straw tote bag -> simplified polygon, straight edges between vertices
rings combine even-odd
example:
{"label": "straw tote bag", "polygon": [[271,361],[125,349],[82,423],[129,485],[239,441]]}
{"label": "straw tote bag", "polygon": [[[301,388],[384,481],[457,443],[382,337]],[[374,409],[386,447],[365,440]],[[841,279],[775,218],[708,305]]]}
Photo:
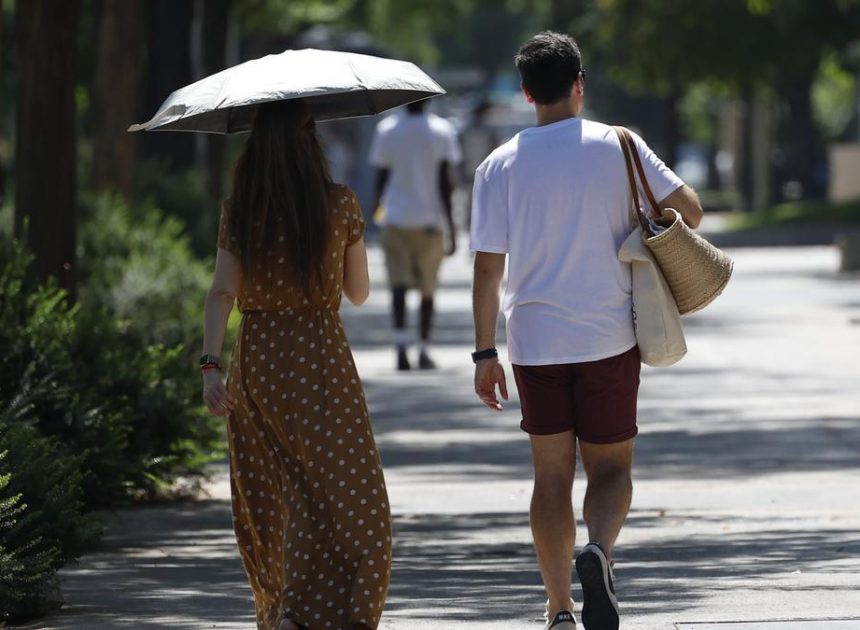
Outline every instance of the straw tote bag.
{"label": "straw tote bag", "polygon": [[[629,131],[622,127],[615,127],[624,152],[636,215],[641,226],[645,245],[653,254],[670,288],[680,315],[685,315],[701,310],[720,295],[731,277],[733,262],[726,254],[690,229],[676,210],[668,208],[661,211],[647,181],[638,152]],[[640,182],[650,205],[652,216],[655,220],[649,221],[639,208],[638,197],[630,162],[632,157]]]}
{"label": "straw tote bag", "polygon": [[631,214],[632,231],[621,246],[618,255],[619,260],[631,265],[631,282],[634,330],[642,362],[655,367],[666,367],[674,364],[684,357],[687,351],[680,315],[670,289],[653,255],[646,245],[641,222],[641,212],[638,208],[638,195],[631,160],[624,141],[621,145],[625,158],[632,199]]}

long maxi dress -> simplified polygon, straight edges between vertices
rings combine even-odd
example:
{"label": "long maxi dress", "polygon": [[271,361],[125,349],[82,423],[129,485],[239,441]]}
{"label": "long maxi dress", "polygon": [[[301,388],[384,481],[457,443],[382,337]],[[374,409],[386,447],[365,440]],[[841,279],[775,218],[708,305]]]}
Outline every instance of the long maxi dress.
{"label": "long maxi dress", "polygon": [[[237,404],[228,421],[233,522],[238,546],[255,600],[258,629],[276,630],[284,614],[309,629],[349,629],[355,621],[377,628],[389,585],[391,558],[390,512],[380,459],[375,444],[364,395],[339,314],[346,248],[364,235],[364,219],[353,192],[339,185],[330,192],[331,236],[320,289],[306,297],[287,262],[286,253],[277,247],[266,256],[269,263],[243,275],[238,298],[242,318],[228,373],[228,389]],[[230,232],[226,203],[219,230],[218,246],[238,255],[239,243]]]}

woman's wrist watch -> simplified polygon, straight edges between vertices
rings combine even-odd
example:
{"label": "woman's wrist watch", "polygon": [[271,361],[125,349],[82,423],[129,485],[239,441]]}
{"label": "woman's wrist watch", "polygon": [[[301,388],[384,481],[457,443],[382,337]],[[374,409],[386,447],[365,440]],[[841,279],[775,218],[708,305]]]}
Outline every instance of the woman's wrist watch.
{"label": "woman's wrist watch", "polygon": [[477,364],[479,361],[498,357],[498,353],[496,348],[492,347],[484,350],[478,351],[472,353],[472,357],[473,363]]}
{"label": "woman's wrist watch", "polygon": [[221,365],[220,358],[215,355],[209,354],[205,354],[201,356],[199,361],[200,369],[205,372],[211,369],[221,370]]}

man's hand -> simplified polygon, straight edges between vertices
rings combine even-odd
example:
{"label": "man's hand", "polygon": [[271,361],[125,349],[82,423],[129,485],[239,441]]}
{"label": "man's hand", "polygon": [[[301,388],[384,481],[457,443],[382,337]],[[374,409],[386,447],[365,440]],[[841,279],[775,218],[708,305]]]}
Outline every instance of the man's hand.
{"label": "man's hand", "polygon": [[500,412],[503,408],[496,394],[496,387],[497,385],[502,399],[508,401],[508,395],[504,370],[502,366],[497,358],[479,360],[476,365],[475,374],[475,389],[476,393],[483,403],[489,407]]}
{"label": "man's hand", "polygon": [[446,256],[452,256],[456,251],[457,247],[457,243],[456,234],[452,228],[450,232],[448,247],[446,249]]}

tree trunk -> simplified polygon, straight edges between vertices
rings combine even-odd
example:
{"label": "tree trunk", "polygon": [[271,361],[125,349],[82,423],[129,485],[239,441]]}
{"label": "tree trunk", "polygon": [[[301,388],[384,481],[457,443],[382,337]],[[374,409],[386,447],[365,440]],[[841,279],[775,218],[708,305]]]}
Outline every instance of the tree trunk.
{"label": "tree trunk", "polygon": [[[192,82],[190,34],[193,11],[192,0],[147,0],[147,70],[142,102],[143,112],[140,120],[148,120],[172,91]],[[173,169],[183,170],[192,166],[194,161],[194,139],[192,134],[172,132],[143,133],[138,144],[141,156],[153,158],[170,163]]]}
{"label": "tree trunk", "polygon": [[[210,75],[225,68],[227,56],[227,43],[231,0],[206,0],[203,11],[203,65],[205,74]],[[226,136],[207,134],[205,138],[205,159],[207,191],[210,198],[215,204],[219,204],[223,193],[223,176]]]}
{"label": "tree trunk", "polygon": [[20,238],[24,233],[35,258],[31,271],[39,280],[54,275],[74,300],[76,267],[76,135],[75,70],[77,25],[80,12],[80,0],[29,0],[16,3],[16,28],[18,59],[18,90],[16,128],[16,187],[15,232]]}
{"label": "tree trunk", "polygon": [[818,170],[822,161],[822,153],[812,111],[811,90],[814,75],[794,74],[792,82],[786,85],[782,92],[788,106],[787,118],[784,122],[782,136],[785,140],[785,176],[787,180],[800,182],[802,188],[802,194],[804,198],[823,196],[824,188]]}
{"label": "tree trunk", "polygon": [[673,89],[669,96],[665,99],[666,115],[665,122],[666,144],[666,150],[663,159],[669,168],[674,168],[677,162],[677,151],[680,140],[680,124],[678,110],[679,92]]}
{"label": "tree trunk", "polygon": [[746,84],[741,87],[740,94],[740,119],[738,129],[739,136],[737,145],[738,150],[735,156],[735,176],[740,208],[744,211],[752,211],[753,174],[752,159],[753,152],[752,143],[753,133],[752,126],[754,93],[751,84]]}
{"label": "tree trunk", "polygon": [[131,197],[133,185],[135,135],[127,132],[128,125],[135,122],[142,37],[139,25],[141,13],[139,0],[102,0],[99,21],[99,36],[94,84],[94,145],[92,187],[98,190],[114,190],[127,198]]}
{"label": "tree trunk", "polygon": [[[3,53],[5,52],[3,47],[5,43],[3,0],[0,0],[0,76],[2,76],[3,64],[5,57]],[[1,157],[0,159],[0,206],[4,204],[6,189],[6,169]],[[3,124],[5,120],[3,113],[2,107],[4,96],[2,89],[2,82],[0,82],[0,140],[5,140],[6,136],[6,130]]]}

